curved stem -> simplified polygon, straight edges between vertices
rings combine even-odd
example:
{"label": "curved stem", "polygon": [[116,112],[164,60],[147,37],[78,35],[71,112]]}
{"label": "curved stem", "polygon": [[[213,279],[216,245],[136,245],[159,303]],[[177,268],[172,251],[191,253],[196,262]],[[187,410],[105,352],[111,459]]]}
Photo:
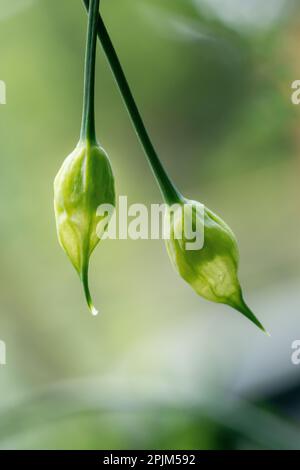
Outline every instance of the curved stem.
{"label": "curved stem", "polygon": [[[112,71],[125,104],[137,134],[143,147],[162,194],[165,200],[168,204],[172,204],[183,201],[183,197],[176,188],[166,172],[157,154],[144,124],[125,75],[107,30],[100,14],[98,20],[98,36]],[[83,0],[86,9],[89,10],[90,0]]]}
{"label": "curved stem", "polygon": [[93,303],[89,288],[88,271],[89,267],[88,265],[88,261],[85,261],[81,271],[80,276],[82,283],[87,304],[93,316],[97,316],[98,312]]}
{"label": "curved stem", "polygon": [[91,0],[89,9],[88,10],[88,27],[86,48],[85,61],[84,87],[83,110],[80,140],[88,140],[92,142],[96,142],[95,119],[94,103],[95,87],[95,72],[96,56],[97,34],[99,7],[100,0]]}

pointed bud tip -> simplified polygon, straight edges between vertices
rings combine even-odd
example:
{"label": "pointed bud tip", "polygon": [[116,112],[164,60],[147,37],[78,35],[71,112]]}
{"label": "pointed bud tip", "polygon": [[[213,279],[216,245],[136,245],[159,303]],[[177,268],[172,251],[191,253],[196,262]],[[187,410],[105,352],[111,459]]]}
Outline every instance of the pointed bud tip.
{"label": "pointed bud tip", "polygon": [[241,313],[260,329],[266,336],[271,337],[270,333],[266,330],[262,324],[253,313],[249,308],[242,297],[241,297],[238,303],[235,302],[230,305]]}
{"label": "pointed bud tip", "polygon": [[88,266],[87,264],[83,270],[82,269],[81,277],[85,295],[86,301],[93,317],[96,317],[99,313],[99,312],[94,306],[90,292],[88,282]]}
{"label": "pointed bud tip", "polygon": [[267,337],[271,337],[271,335],[263,326],[260,322],[256,323],[257,322],[253,322]]}
{"label": "pointed bud tip", "polygon": [[90,308],[92,315],[92,316],[96,317],[94,316],[98,316],[99,312],[94,306],[90,306]]}

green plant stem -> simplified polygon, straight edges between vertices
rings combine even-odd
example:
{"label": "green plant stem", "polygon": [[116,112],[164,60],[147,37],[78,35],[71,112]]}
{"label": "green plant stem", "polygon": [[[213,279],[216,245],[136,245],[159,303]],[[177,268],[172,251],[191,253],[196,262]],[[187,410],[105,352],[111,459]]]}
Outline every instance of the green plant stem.
{"label": "green plant stem", "polygon": [[[112,71],[125,104],[132,121],[134,127],[146,154],[150,165],[158,183],[160,189],[165,200],[168,204],[172,204],[182,202],[183,198],[172,182],[162,164],[152,143],[143,121],[124,73],[117,54],[115,50],[107,30],[100,14],[98,20],[98,36]],[[85,7],[89,11],[90,0],[83,0]]]}
{"label": "green plant stem", "polygon": [[92,143],[96,143],[95,118],[95,109],[94,105],[95,87],[95,74],[96,56],[97,34],[99,7],[100,0],[92,0],[89,2],[88,15],[88,27],[86,48],[85,61],[84,85],[83,111],[80,140],[87,140]]}

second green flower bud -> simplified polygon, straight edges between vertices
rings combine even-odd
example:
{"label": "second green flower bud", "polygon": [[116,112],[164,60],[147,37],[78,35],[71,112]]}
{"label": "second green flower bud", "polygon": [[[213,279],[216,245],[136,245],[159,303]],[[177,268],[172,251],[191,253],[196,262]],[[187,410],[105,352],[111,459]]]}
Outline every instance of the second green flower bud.
{"label": "second green flower bud", "polygon": [[[244,301],[238,277],[239,252],[235,235],[226,223],[219,217],[200,203],[195,201],[183,200],[175,212],[170,205],[166,215],[170,227],[170,237],[166,241],[168,253],[175,268],[184,280],[201,296],[211,301],[229,305],[239,311],[264,331],[264,327],[250,310]],[[187,233],[193,234],[194,239],[187,237]]]}

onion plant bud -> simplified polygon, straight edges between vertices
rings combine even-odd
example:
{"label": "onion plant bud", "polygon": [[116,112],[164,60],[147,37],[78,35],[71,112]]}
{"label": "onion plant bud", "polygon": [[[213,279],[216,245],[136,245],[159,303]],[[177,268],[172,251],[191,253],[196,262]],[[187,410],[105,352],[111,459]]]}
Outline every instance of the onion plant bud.
{"label": "onion plant bud", "polygon": [[[239,255],[237,243],[234,233],[222,219],[198,202],[183,200],[175,212],[170,205],[166,215],[166,224],[170,223],[169,238],[165,237],[168,253],[175,268],[183,279],[201,296],[211,301],[226,304],[239,311],[265,332],[264,327],[250,310],[244,300],[237,274],[239,261]],[[192,234],[192,240],[190,234],[187,238],[187,227],[191,227],[188,233]],[[203,242],[197,245],[197,238]],[[194,250],[191,242],[195,242]],[[184,210],[184,206],[191,210]]]}
{"label": "onion plant bud", "polygon": [[54,181],[54,203],[58,237],[61,245],[81,278],[88,304],[93,314],[98,314],[92,303],[88,285],[88,269],[90,256],[99,241],[99,236],[96,232],[96,228],[101,218],[97,214],[97,209],[100,204],[108,204],[115,205],[115,199],[114,178],[109,160],[103,149],[96,144],[79,142],[78,146],[65,160]]}
{"label": "onion plant bud", "polygon": [[95,75],[96,48],[99,7],[99,0],[90,0],[89,5],[89,15],[85,63],[84,98],[80,141],[74,151],[67,157],[57,175],[54,184],[54,202],[57,230],[59,241],[81,278],[87,302],[92,313],[96,316],[97,312],[92,302],[88,284],[88,270],[90,256],[103,234],[95,230],[102,217],[96,213],[99,205],[106,204],[115,206],[115,198],[114,179],[109,159],[105,152],[99,145],[96,137],[94,103]]}

